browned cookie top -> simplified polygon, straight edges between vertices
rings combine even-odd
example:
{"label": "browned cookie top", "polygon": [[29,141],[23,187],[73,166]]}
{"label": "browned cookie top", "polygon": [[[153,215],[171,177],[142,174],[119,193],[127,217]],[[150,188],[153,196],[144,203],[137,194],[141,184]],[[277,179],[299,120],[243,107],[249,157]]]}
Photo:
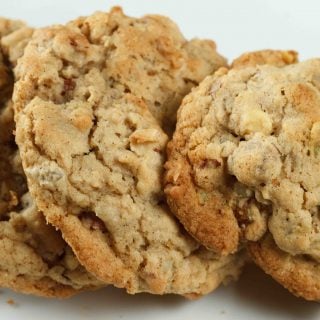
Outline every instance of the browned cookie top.
{"label": "browned cookie top", "polygon": [[259,65],[263,65],[265,64],[281,67],[298,62],[298,53],[292,50],[288,51],[280,50],[260,50],[258,51],[248,52],[243,54],[237,58],[233,61],[231,67],[234,69],[249,67],[253,67]]}
{"label": "browned cookie top", "polygon": [[[320,141],[320,59],[315,59],[286,66],[280,63],[276,65],[246,66],[240,65],[230,70],[223,69],[201,83],[199,87],[185,98],[179,111],[176,131],[168,149],[169,160],[166,166],[166,191],[170,206],[189,231],[204,244],[217,252],[228,254],[236,251],[240,243],[249,243],[250,251],[255,261],[291,291],[308,299],[319,300],[320,296],[318,277],[320,250],[319,244],[320,234],[319,206],[320,162],[318,152]],[[294,281],[292,275],[297,272]]]}
{"label": "browned cookie top", "polygon": [[[28,84],[25,72],[31,62],[32,69],[41,72],[41,81],[47,85],[40,88],[38,94],[44,98],[53,100],[60,103],[72,100],[86,101],[90,99],[95,87],[103,86],[105,93],[110,97],[115,98],[125,93],[131,93],[145,102],[153,115],[165,129],[172,131],[176,117],[176,111],[183,97],[207,75],[213,72],[220,67],[226,65],[226,60],[216,52],[216,47],[214,41],[194,39],[187,42],[176,25],[169,19],[163,16],[151,15],[140,18],[132,18],[124,15],[121,9],[116,7],[108,14],[100,12],[88,17],[78,19],[65,26],[58,26],[42,30],[37,33],[29,51],[40,60],[26,59],[20,66],[18,72],[22,77],[26,87],[30,87],[30,97],[25,97],[28,101],[33,93],[33,83]],[[97,74],[100,78],[100,82],[95,84]]]}

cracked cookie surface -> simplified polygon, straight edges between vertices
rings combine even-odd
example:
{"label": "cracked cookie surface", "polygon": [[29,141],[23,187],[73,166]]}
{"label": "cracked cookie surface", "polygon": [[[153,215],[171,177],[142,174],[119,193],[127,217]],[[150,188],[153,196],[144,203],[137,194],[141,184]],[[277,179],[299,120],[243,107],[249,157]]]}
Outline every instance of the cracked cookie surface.
{"label": "cracked cookie surface", "polygon": [[[88,17],[80,18],[71,22],[66,26],[58,26],[39,31],[36,36],[36,40],[29,50],[30,54],[38,55],[42,61],[32,61],[32,67],[39,72],[43,66],[41,62],[48,64],[41,75],[42,86],[39,86],[38,95],[53,100],[58,103],[66,102],[70,99],[88,100],[90,96],[95,94],[94,89],[102,87],[107,95],[115,98],[125,93],[130,93],[144,100],[153,115],[165,129],[171,132],[175,124],[176,111],[183,97],[207,75],[213,72],[220,67],[226,65],[226,60],[216,52],[216,46],[213,41],[194,39],[189,41],[185,40],[177,26],[168,18],[156,15],[151,15],[138,19],[125,16],[120,8],[113,8],[109,14],[99,12]],[[32,94],[34,82],[29,84]],[[29,67],[22,63],[20,69]],[[94,82],[98,77],[101,82]],[[45,90],[52,91],[48,94]],[[44,51],[40,52],[42,47]]]}
{"label": "cracked cookie surface", "polygon": [[[313,268],[315,273],[312,278],[311,265],[319,266],[319,198],[318,193],[320,180],[319,171],[320,162],[318,152],[319,137],[318,133],[320,110],[320,60],[315,59],[286,66],[282,64],[243,67],[240,62],[238,69],[223,70],[208,78],[186,98],[178,112],[177,128],[168,150],[169,160],[166,166],[166,191],[170,206],[192,234],[207,246],[218,252],[226,254],[236,251],[239,243],[247,243],[254,260],[281,283],[294,293],[309,299],[319,300],[318,268]],[[294,265],[296,272],[301,267],[295,279],[290,279],[290,274],[294,274]],[[268,237],[274,238],[274,249],[269,243]],[[302,285],[305,281],[305,292]]]}
{"label": "cracked cookie surface", "polygon": [[[166,18],[158,16],[148,16],[138,19],[125,17],[118,8],[107,14],[101,13],[81,19],[66,26],[47,29],[38,32],[29,46],[17,70],[19,80],[15,92],[15,107],[17,111],[17,139],[31,191],[41,209],[45,211],[47,220],[60,229],[64,236],[86,268],[100,278],[119,287],[125,287],[129,293],[146,292],[159,294],[174,293],[192,297],[208,293],[230,278],[237,278],[244,261],[243,253],[223,258],[205,249],[190,237],[176,220],[166,205],[161,183],[165,149],[168,138],[161,126],[166,127],[164,121],[175,112],[182,96],[188,89],[183,75],[186,70],[193,84],[216,68],[214,55],[205,57],[207,49],[213,50],[210,42],[198,40],[186,42],[174,24]],[[191,75],[188,66],[192,69],[196,60],[198,76]],[[173,91],[178,92],[180,98],[172,100]],[[130,67],[124,69],[119,66],[120,60]]]}
{"label": "cracked cookie surface", "polygon": [[43,215],[37,208],[29,193],[18,150],[13,135],[14,127],[13,112],[11,100],[13,85],[12,69],[18,58],[22,55],[24,47],[32,34],[32,29],[27,27],[21,22],[0,18],[1,55],[0,70],[0,93],[1,99],[0,108],[0,206],[0,285],[21,292],[50,297],[66,297],[82,290],[102,286],[101,282],[87,272],[78,262],[71,249],[63,240],[60,233],[51,226],[47,224]]}

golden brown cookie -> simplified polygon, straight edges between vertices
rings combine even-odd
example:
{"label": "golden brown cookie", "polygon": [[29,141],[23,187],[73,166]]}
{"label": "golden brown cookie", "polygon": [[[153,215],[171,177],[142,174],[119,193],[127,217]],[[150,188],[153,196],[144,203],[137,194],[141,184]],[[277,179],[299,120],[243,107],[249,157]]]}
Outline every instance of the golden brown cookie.
{"label": "golden brown cookie", "polygon": [[[234,61],[232,70],[222,68],[214,75],[206,78],[193,92],[186,96],[178,112],[178,123],[172,140],[168,146],[168,160],[166,164],[165,189],[170,207],[189,232],[205,246],[223,255],[236,252],[239,246],[241,225],[246,222],[250,224],[246,214],[247,202],[241,201],[247,191],[238,185],[228,170],[228,159],[242,137],[237,130],[235,120],[241,111],[237,109],[234,111],[235,115],[230,115],[234,103],[237,107],[237,101],[242,99],[242,91],[246,91],[248,81],[261,71],[257,65],[264,63],[271,63],[275,66],[281,67],[286,63],[295,63],[298,55],[293,51],[282,51],[265,50],[244,54]],[[264,118],[260,119],[258,112],[252,110],[255,102],[240,101],[252,113],[255,123],[251,123],[249,118],[244,120],[246,125],[264,128]],[[245,232],[262,232],[265,227],[264,219],[255,220],[255,226],[247,227]],[[252,233],[251,237],[260,237]],[[254,85],[250,92],[254,92]],[[233,129],[228,127],[229,122]],[[263,117],[264,112],[260,111]],[[216,92],[220,95],[215,96]]]}
{"label": "golden brown cookie", "polygon": [[244,253],[223,258],[205,249],[190,237],[175,219],[166,204],[161,184],[165,149],[168,138],[163,129],[167,127],[167,121],[175,112],[183,95],[202,78],[217,68],[215,49],[211,42],[199,40],[185,41],[177,28],[169,19],[159,16],[147,16],[138,19],[126,17],[120,9],[114,9],[109,13],[99,13],[64,26],[53,27],[38,31],[28,46],[17,68],[18,81],[15,92],[15,106],[17,113],[17,139],[31,191],[38,205],[45,213],[47,220],[60,229],[84,266],[102,280],[127,289],[129,293],[148,292],[157,294],[174,293],[190,297],[206,294],[214,289],[222,282],[237,277],[244,262]]}
{"label": "golden brown cookie", "polygon": [[49,297],[67,297],[85,289],[92,289],[100,287],[104,284],[88,273],[78,262],[71,249],[63,240],[60,233],[51,226],[47,224],[42,213],[36,207],[29,193],[17,147],[15,143],[13,134],[14,126],[12,105],[10,100],[13,86],[12,68],[18,58],[22,55],[24,47],[32,33],[32,29],[24,26],[23,23],[0,18],[1,55],[0,68],[0,147],[1,151],[0,156],[0,286],[9,288],[20,292]]}

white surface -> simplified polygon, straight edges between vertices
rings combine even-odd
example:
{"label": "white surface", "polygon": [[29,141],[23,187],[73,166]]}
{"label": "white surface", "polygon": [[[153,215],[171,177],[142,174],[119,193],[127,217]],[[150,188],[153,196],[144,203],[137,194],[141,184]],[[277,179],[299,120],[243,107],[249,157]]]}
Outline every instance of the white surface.
{"label": "white surface", "polygon": [[[78,320],[108,320],[112,319],[131,320],[186,320],[190,319],[207,320],[301,320],[320,320],[320,305],[316,303],[306,302],[293,296],[255,267],[249,266],[239,281],[227,287],[222,287],[210,295],[195,301],[188,301],[183,298],[171,295],[161,297],[144,294],[129,296],[124,291],[110,287],[96,292],[84,293],[68,300],[51,300],[15,294],[7,290],[2,290],[0,297],[0,319],[11,320],[55,320],[59,319]],[[14,299],[14,305],[7,304],[8,299]]]}
{"label": "white surface", "polygon": [[[62,23],[81,15],[86,15],[98,10],[107,10],[113,5],[122,5],[128,15],[139,16],[148,13],[165,14],[178,23],[185,36],[189,38],[194,37],[211,38],[215,40],[221,53],[231,59],[246,51],[268,48],[282,49],[294,49],[300,52],[300,58],[303,59],[320,55],[319,41],[320,37],[320,1],[301,1],[287,0],[263,1],[255,0],[249,1],[213,0],[129,0],[125,1],[75,0],[0,0],[0,15],[15,18],[23,19],[33,26],[43,26],[53,23]],[[0,319],[46,320],[57,319],[134,319],[198,319],[233,320],[263,320],[267,319],[280,320],[291,320],[300,319],[311,320],[320,319],[320,305],[303,301],[292,296],[257,269],[250,267],[239,282],[226,288],[221,288],[212,294],[195,302],[189,302],[181,298],[173,296],[157,297],[149,295],[130,296],[119,290],[111,288],[92,293],[86,293],[65,301],[43,299],[15,294],[8,290],[0,290]],[[15,304],[11,305],[7,303],[7,299],[13,299]]]}

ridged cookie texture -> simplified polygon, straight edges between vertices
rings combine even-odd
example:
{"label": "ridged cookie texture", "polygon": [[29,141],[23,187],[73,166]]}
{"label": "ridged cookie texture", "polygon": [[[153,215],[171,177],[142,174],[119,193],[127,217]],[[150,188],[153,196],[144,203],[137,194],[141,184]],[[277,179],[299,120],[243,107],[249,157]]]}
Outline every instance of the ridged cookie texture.
{"label": "ridged cookie texture", "polygon": [[36,32],[17,68],[18,80],[14,95],[17,125],[17,139],[31,192],[39,206],[45,213],[47,220],[60,229],[84,266],[102,280],[127,289],[129,293],[148,292],[156,294],[173,293],[194,297],[210,292],[221,283],[238,276],[245,259],[243,253],[223,258],[205,249],[192,239],[175,219],[166,204],[161,184],[166,145],[168,138],[163,128],[168,129],[168,119],[174,123],[174,115],[183,95],[207,74],[224,64],[224,60],[217,56],[213,42],[198,40],[186,41],[177,28],[168,18],[157,16],[147,16],[138,19],[126,17],[118,7],[107,13],[98,13],[63,26],[48,28]]}
{"label": "ridged cookie texture", "polygon": [[66,297],[85,289],[93,289],[104,284],[88,273],[78,262],[71,249],[63,240],[60,233],[51,226],[47,224],[43,215],[37,208],[29,193],[18,150],[14,140],[14,129],[13,110],[11,100],[13,85],[13,78],[12,69],[18,59],[23,53],[23,49],[34,31],[21,22],[0,18],[1,55],[0,68],[0,147],[1,151],[0,156],[0,286],[9,288],[20,292],[49,297]]}
{"label": "ridged cookie texture", "polygon": [[[223,70],[208,78],[184,100],[178,114],[177,128],[168,150],[169,161],[166,165],[166,191],[170,206],[191,233],[203,243],[218,252],[226,254],[236,251],[240,243],[247,244],[252,257],[263,269],[296,295],[312,300],[320,300],[319,264],[320,250],[319,244],[320,234],[319,206],[320,162],[319,153],[320,133],[320,59],[315,59],[285,66],[296,60],[285,58],[283,63],[269,62],[275,65],[243,66],[241,62],[236,69]],[[258,61],[253,57],[238,60],[248,61]]]}

